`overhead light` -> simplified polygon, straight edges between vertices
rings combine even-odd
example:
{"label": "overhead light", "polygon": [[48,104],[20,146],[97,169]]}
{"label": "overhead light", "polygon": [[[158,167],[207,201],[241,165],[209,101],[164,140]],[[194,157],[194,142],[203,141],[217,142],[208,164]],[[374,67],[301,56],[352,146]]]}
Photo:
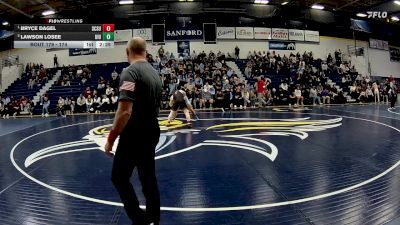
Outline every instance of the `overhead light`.
{"label": "overhead light", "polygon": [[56,13],[55,12],[54,10],[46,10],[48,11],[43,11],[42,14],[44,16],[52,15]]}
{"label": "overhead light", "polygon": [[289,3],[289,2],[286,1],[281,4],[284,5],[285,5]]}
{"label": "overhead light", "polygon": [[313,4],[311,8],[316,9],[323,10],[324,8],[324,6],[318,4],[314,4],[314,6]]}
{"label": "overhead light", "polygon": [[400,5],[400,1],[399,0],[395,0],[394,3],[398,5]]}
{"label": "overhead light", "polygon": [[184,0],[178,0],[181,2],[186,1]]}
{"label": "overhead light", "polygon": [[368,16],[364,13],[357,13],[356,16],[361,17],[366,17]]}
{"label": "overhead light", "polygon": [[119,3],[121,5],[133,4],[135,2],[132,0],[120,0]]}
{"label": "overhead light", "polygon": [[269,0],[255,0],[254,3],[257,4],[268,4],[269,2]]}
{"label": "overhead light", "polygon": [[400,21],[400,18],[396,16],[392,16],[391,19],[391,20],[396,22],[399,21]]}
{"label": "overhead light", "polygon": [[193,2],[193,0],[186,0],[189,2]]}
{"label": "overhead light", "polygon": [[6,26],[10,24],[6,21],[5,21],[1,23],[3,24],[1,25]]}

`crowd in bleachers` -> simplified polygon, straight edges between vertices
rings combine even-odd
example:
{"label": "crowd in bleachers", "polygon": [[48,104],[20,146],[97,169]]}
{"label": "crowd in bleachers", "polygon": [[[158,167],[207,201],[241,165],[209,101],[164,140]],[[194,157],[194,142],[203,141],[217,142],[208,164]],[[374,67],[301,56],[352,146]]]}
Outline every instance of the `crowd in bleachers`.
{"label": "crowd in bleachers", "polygon": [[39,88],[45,84],[51,78],[53,74],[50,71],[50,69],[48,70],[44,67],[42,63],[36,63],[38,64],[32,63],[28,63],[25,67],[25,73],[23,73],[22,78],[26,78],[28,79],[27,86],[28,89],[34,89],[35,87]]}
{"label": "crowd in bleachers", "polygon": [[[194,51],[190,54],[176,56],[161,49],[156,56],[148,55],[148,60],[160,74],[163,86],[162,98],[160,105],[160,109],[169,109],[170,96],[178,89],[185,90],[190,101],[195,109],[204,108],[241,108],[271,105],[290,105],[346,103],[347,99],[345,93],[358,102],[374,102],[388,101],[390,97],[390,90],[395,87],[395,81],[393,77],[380,81],[372,81],[368,75],[358,74],[351,62],[342,60],[341,50],[335,51],[334,56],[329,53],[325,60],[313,58],[313,52],[295,53],[281,56],[273,51],[249,52],[246,60],[236,61],[246,63],[242,69],[244,77],[240,76],[231,68],[227,65],[226,60],[234,60],[231,55],[220,52],[198,53]],[[51,106],[50,102],[54,101],[56,114],[63,115],[77,113],[88,113],[111,112],[116,111],[118,99],[119,72],[115,69],[109,74],[104,74],[101,66],[97,68],[96,76],[92,77],[92,66],[69,66],[62,67],[61,77],[54,86],[69,88],[82,87],[75,95],[66,94],[55,99],[51,100],[52,93],[45,93],[39,101],[42,108],[42,116],[48,116]],[[32,113],[33,105],[30,100],[25,97],[18,99],[7,97],[1,101],[0,110],[2,116]],[[40,64],[28,64],[23,76],[28,79],[28,88],[39,87],[45,83],[54,73],[47,70]],[[235,58],[239,50],[235,48]],[[91,84],[86,83],[90,80]]]}
{"label": "crowd in bleachers", "polygon": [[[62,67],[61,76],[53,89],[53,94],[59,95],[57,99],[53,99],[55,102],[55,111],[57,115],[64,116],[67,114],[82,113],[94,113],[115,111],[116,109],[118,98],[117,88],[119,84],[119,77],[117,72],[115,71],[111,73],[110,79],[106,80],[103,76],[99,76],[97,82],[93,82],[92,75],[92,70],[90,65],[82,66],[69,65],[68,67]],[[45,93],[41,98],[42,106],[43,104],[42,116],[47,116],[49,111],[51,93]],[[74,92],[68,92],[68,89],[74,89]],[[86,83],[90,80],[93,83]],[[80,93],[79,90],[83,90]]]}
{"label": "crowd in bleachers", "polygon": [[11,116],[15,117],[21,115],[32,115],[34,107],[34,106],[33,102],[29,99],[27,97],[23,96],[19,98],[16,98],[12,96],[10,97],[6,96],[4,98],[0,96],[0,118],[4,118],[2,119],[8,118]]}
{"label": "crowd in bleachers", "polygon": [[350,92],[350,96],[360,102],[382,102],[389,103],[391,97],[395,97],[397,93],[397,87],[398,85],[396,81],[393,76],[384,79],[372,81],[368,75],[362,75],[360,73],[350,87],[349,92]]}
{"label": "crowd in bleachers", "polygon": [[8,118],[11,116],[15,117],[21,115],[32,115],[35,105],[33,101],[33,97],[37,92],[54,74],[54,70],[50,69],[46,69],[41,63],[28,63],[25,67],[24,73],[22,75],[15,83],[16,85],[10,87],[10,91],[0,96],[0,117],[4,118]]}

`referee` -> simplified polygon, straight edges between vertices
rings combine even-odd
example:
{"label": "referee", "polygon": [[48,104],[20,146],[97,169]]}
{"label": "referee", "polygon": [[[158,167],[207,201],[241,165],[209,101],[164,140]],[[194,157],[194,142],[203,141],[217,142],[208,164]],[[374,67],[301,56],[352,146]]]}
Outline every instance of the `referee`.
{"label": "referee", "polygon": [[[113,144],[117,137],[120,136],[119,142],[114,159],[112,171],[112,181],[114,185],[119,193],[121,200],[128,215],[135,225],[159,224],[160,216],[160,202],[159,191],[155,171],[155,148],[159,141],[160,131],[157,118],[161,96],[162,86],[159,75],[156,71],[146,60],[146,42],[141,38],[134,38],[128,42],[126,51],[128,60],[131,65],[124,70],[121,75],[119,89],[119,102],[112,129],[110,132],[107,143],[105,147],[106,153],[111,153]],[[142,190],[146,200],[146,212],[139,208],[139,203],[130,180],[133,171],[136,166],[142,186]]]}

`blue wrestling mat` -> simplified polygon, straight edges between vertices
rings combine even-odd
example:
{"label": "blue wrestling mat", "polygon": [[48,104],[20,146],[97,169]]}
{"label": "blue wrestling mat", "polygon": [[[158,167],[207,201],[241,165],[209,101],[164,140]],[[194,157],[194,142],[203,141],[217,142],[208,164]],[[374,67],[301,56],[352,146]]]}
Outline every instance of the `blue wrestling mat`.
{"label": "blue wrestling mat", "polygon": [[[400,217],[400,108],[388,111],[386,106],[367,105],[363,106],[339,106],[324,108],[289,109],[285,108],[224,112],[201,112],[191,128],[187,127],[184,120],[177,120],[170,124],[166,123],[165,114],[160,117],[161,136],[156,151],[156,166],[162,204],[161,225],[235,225],[243,224],[256,225],[285,224],[385,224]],[[111,182],[112,157],[106,155],[102,150],[114,115],[89,115],[63,118],[41,119],[0,120],[0,189],[0,224],[50,224],[131,224],[120,203],[119,197]],[[137,194],[144,205],[144,200],[136,173],[132,179]],[[135,152],[135,142],[131,149]]]}

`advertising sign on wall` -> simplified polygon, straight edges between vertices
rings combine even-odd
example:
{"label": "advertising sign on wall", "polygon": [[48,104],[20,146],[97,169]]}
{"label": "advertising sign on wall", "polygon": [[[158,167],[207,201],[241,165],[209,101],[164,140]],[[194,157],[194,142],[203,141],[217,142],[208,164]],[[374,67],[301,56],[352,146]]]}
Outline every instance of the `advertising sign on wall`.
{"label": "advertising sign on wall", "polygon": [[269,49],[274,50],[295,50],[296,48],[296,43],[294,42],[280,42],[270,41],[269,44]]}
{"label": "advertising sign on wall", "polygon": [[288,40],[288,29],[276,28],[272,28],[272,39],[277,40]]}
{"label": "advertising sign on wall", "polygon": [[370,38],[369,40],[369,44],[370,48],[375,49],[385,50],[389,50],[389,46],[387,41],[384,41]]}
{"label": "advertising sign on wall", "polygon": [[254,31],[253,27],[236,27],[236,39],[254,39]]}
{"label": "advertising sign on wall", "polygon": [[188,41],[177,41],[177,51],[179,56],[186,57],[190,55],[190,42]]}
{"label": "advertising sign on wall", "polygon": [[306,40],[304,38],[304,30],[290,29],[289,30],[289,40],[302,41]]}
{"label": "advertising sign on wall", "polygon": [[314,42],[320,42],[320,40],[319,31],[315,31],[305,30],[305,41]]}
{"label": "advertising sign on wall", "polygon": [[132,30],[130,29],[126,30],[116,30],[114,31],[115,35],[115,42],[125,42],[129,41],[132,37]]}
{"label": "advertising sign on wall", "polygon": [[235,39],[235,27],[217,27],[217,39]]}
{"label": "advertising sign on wall", "polygon": [[396,62],[400,62],[400,49],[398,48],[391,48],[393,47],[389,48],[390,56],[390,60]]}
{"label": "advertising sign on wall", "polygon": [[73,49],[69,49],[69,56],[77,56],[86,55],[97,54],[97,49],[95,48],[85,49],[75,48],[71,48]]}
{"label": "advertising sign on wall", "polygon": [[152,29],[150,28],[143,28],[139,29],[133,29],[133,37],[141,37],[145,40],[147,41],[151,41],[152,39]]}
{"label": "advertising sign on wall", "polygon": [[254,38],[257,39],[271,39],[272,37],[271,38],[272,33],[271,28],[254,27]]}
{"label": "advertising sign on wall", "polygon": [[166,27],[166,32],[165,39],[168,40],[203,40],[203,30],[202,26],[201,28],[194,26],[187,26],[183,27],[167,28]]}

